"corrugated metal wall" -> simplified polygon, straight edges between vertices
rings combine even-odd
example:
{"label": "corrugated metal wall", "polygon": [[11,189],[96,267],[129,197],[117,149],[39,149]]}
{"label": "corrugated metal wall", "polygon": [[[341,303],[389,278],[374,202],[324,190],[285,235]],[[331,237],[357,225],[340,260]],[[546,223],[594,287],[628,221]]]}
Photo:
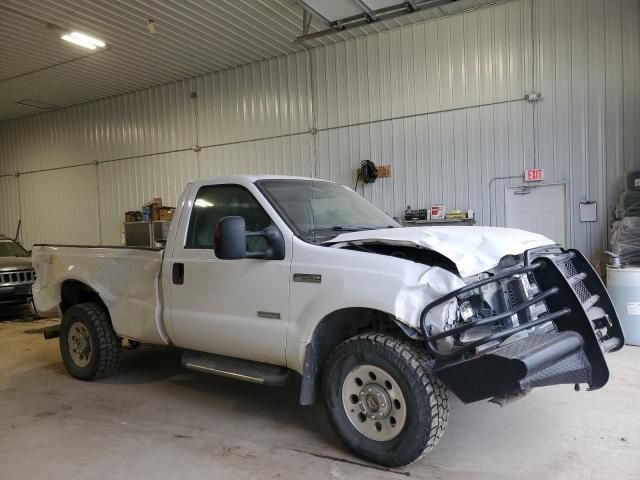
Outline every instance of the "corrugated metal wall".
{"label": "corrugated metal wall", "polygon": [[[612,207],[621,190],[623,172],[640,168],[640,35],[640,2],[629,0],[538,0],[534,3],[535,11],[534,20],[538,26],[536,41],[536,82],[544,96],[544,101],[536,106],[536,154],[539,165],[544,168],[550,181],[569,181],[569,194],[570,242],[577,248],[587,252],[599,251],[607,242],[608,226],[612,218]],[[579,202],[585,200],[597,201],[599,208],[598,223],[579,223]]]}
{"label": "corrugated metal wall", "polygon": [[504,225],[503,182],[497,184],[492,178],[521,175],[532,156],[531,115],[527,113],[530,106],[520,101],[493,105],[474,107],[335,129],[320,132],[318,136],[318,155],[319,177],[335,180],[353,187],[359,159],[368,158],[378,164],[391,164],[393,174],[391,178],[378,181],[371,185],[358,186],[358,191],[392,215],[399,215],[409,204],[414,208],[427,207],[434,203],[444,203],[448,209],[475,209],[481,224]]}
{"label": "corrugated metal wall", "polygon": [[502,4],[320,48],[314,50],[317,98],[318,158],[319,176],[354,186],[356,169],[361,159],[370,159],[377,164],[391,164],[393,177],[364,187],[363,194],[393,215],[399,215],[409,205],[416,208],[444,202],[448,208],[473,209],[478,211],[480,223],[503,224],[503,207],[491,210],[489,183],[493,177],[520,174],[533,159],[532,108],[522,100],[531,85],[532,34],[530,18],[532,4],[528,1],[513,1]]}
{"label": "corrugated metal wall", "polygon": [[25,174],[20,176],[20,201],[22,221],[22,238],[26,246],[44,240],[53,243],[98,244],[99,240],[99,226],[96,165],[86,166]]}
{"label": "corrugated metal wall", "polygon": [[318,128],[322,129],[367,122],[496,103],[523,98],[527,87],[526,72],[531,62],[530,2],[522,0],[499,4],[495,6],[418,24],[320,48],[314,50],[317,79]]}
{"label": "corrugated metal wall", "polygon": [[100,244],[119,245],[122,241],[121,231],[124,211],[138,210],[140,206],[160,195],[166,205],[176,205],[185,183],[198,177],[198,168],[196,155],[192,150],[168,153],[100,163],[98,167],[100,221],[101,219]]}
{"label": "corrugated metal wall", "polygon": [[0,233],[12,237],[14,236],[18,225],[20,215],[19,212],[19,199],[18,178],[10,175],[8,176],[0,177]]}
{"label": "corrugated metal wall", "polygon": [[[11,233],[20,215],[24,221],[24,242],[119,243],[123,211],[138,207],[153,196],[162,196],[166,204],[174,204],[184,183],[192,178],[235,173],[275,173],[319,176],[352,185],[361,159],[392,165],[393,176],[364,187],[364,195],[395,216],[407,206],[420,207],[443,201],[448,208],[475,209],[482,224],[504,225],[504,186],[518,180],[496,178],[521,175],[525,166],[543,166],[548,181],[568,181],[570,192],[571,243],[589,253],[605,246],[608,221],[604,213],[597,224],[581,224],[576,216],[579,200],[598,200],[603,212],[610,209],[621,186],[622,172],[640,164],[640,36],[638,0],[514,0],[475,10],[285,56],[231,70],[6,123],[0,125],[0,172],[1,228]],[[522,99],[530,91],[540,91],[545,99],[534,105]],[[191,151],[193,144],[203,147],[199,152]],[[10,173],[23,172],[18,179]]]}

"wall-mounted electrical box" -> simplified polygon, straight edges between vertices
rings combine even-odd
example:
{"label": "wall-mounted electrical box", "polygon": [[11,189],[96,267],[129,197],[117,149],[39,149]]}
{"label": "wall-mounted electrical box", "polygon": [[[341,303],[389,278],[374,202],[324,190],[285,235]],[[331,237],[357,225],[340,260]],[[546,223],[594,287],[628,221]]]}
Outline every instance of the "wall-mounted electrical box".
{"label": "wall-mounted electrical box", "polygon": [[579,203],[580,222],[597,222],[597,203],[594,201],[585,201]]}

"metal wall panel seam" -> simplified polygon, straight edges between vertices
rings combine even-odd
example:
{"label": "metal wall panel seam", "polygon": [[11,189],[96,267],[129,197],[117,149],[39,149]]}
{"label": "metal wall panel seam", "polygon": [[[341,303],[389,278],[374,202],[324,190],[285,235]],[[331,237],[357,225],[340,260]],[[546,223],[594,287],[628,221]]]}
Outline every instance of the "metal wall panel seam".
{"label": "metal wall panel seam", "polygon": [[314,57],[309,48],[306,49],[307,67],[308,75],[306,75],[307,81],[307,95],[308,99],[307,112],[307,116],[309,124],[309,132],[311,135],[311,141],[309,147],[309,160],[312,177],[316,177],[319,175],[318,166],[317,141],[318,141],[317,116],[317,95],[316,82],[317,70],[316,72]]}
{"label": "metal wall panel seam", "polygon": [[94,165],[96,162],[87,162],[87,163],[68,165],[58,167],[54,167],[46,169],[41,169],[26,171],[19,172],[19,176],[34,174],[41,173],[52,172],[56,171],[61,170],[71,169],[85,166]]}
{"label": "metal wall panel seam", "polygon": [[98,162],[95,162],[96,172],[95,171],[96,185],[96,207],[97,219],[98,235],[99,245],[102,245],[102,227],[101,204],[101,196],[100,185],[99,170],[99,166]]}
{"label": "metal wall panel seam", "polygon": [[[329,127],[322,127],[318,128],[318,131],[326,131],[337,130],[345,128],[388,122],[432,115],[468,110],[477,108],[524,102],[526,102],[524,98],[505,100],[504,101],[480,104],[453,108],[427,112],[384,118],[377,120],[373,120]],[[308,132],[299,132],[303,134]]]}

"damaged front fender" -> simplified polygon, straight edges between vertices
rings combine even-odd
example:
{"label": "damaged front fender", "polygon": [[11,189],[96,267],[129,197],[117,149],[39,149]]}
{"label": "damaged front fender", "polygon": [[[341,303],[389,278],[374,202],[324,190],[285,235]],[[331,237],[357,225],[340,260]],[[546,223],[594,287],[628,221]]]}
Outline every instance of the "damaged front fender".
{"label": "damaged front fender", "polygon": [[[432,267],[421,275],[416,284],[403,287],[396,296],[394,311],[397,319],[411,327],[420,330],[420,314],[428,304],[456,290],[465,286],[465,282],[453,273],[438,267]],[[455,298],[450,301],[437,306],[429,312],[428,322],[435,332],[444,332],[447,324],[452,322],[457,317],[457,302]],[[449,348],[451,339],[446,338],[439,348]]]}

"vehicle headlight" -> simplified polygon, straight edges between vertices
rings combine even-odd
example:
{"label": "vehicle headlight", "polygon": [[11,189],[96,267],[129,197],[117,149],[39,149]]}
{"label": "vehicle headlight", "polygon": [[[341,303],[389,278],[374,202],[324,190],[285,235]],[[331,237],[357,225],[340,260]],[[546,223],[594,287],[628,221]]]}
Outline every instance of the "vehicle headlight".
{"label": "vehicle headlight", "polygon": [[474,310],[469,301],[466,301],[459,305],[459,310],[460,316],[465,322],[474,316]]}

